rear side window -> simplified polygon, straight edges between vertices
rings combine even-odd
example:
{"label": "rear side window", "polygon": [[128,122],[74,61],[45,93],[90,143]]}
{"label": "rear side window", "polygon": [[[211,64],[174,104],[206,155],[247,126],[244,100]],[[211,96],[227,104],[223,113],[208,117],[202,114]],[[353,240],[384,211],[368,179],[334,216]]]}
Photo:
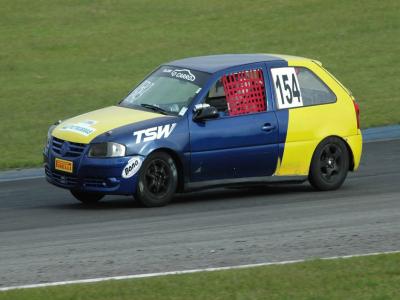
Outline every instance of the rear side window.
{"label": "rear side window", "polygon": [[316,105],[321,104],[332,103],[336,101],[336,96],[313,72],[306,68],[300,67],[295,68],[297,75],[298,79],[303,100],[303,105],[305,106]]}
{"label": "rear side window", "polygon": [[222,76],[211,88],[205,101],[205,102],[217,108],[221,116],[233,116],[267,111],[266,100],[265,85],[262,69],[256,69],[254,70],[240,71]]}
{"label": "rear side window", "polygon": [[306,68],[302,67],[283,67],[281,68],[272,68],[271,72],[275,89],[276,100],[277,108],[279,109],[318,105],[336,102],[336,96],[319,77],[316,76],[313,72]]}

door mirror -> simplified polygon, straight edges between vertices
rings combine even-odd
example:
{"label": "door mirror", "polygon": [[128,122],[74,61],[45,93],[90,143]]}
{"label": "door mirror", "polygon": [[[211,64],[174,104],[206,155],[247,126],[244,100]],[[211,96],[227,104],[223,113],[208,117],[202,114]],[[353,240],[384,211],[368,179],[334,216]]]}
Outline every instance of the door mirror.
{"label": "door mirror", "polygon": [[211,106],[208,104],[199,104],[195,106],[194,111],[194,115],[193,120],[196,121],[201,121],[209,119],[214,119],[219,117],[219,115],[218,111],[215,107]]}

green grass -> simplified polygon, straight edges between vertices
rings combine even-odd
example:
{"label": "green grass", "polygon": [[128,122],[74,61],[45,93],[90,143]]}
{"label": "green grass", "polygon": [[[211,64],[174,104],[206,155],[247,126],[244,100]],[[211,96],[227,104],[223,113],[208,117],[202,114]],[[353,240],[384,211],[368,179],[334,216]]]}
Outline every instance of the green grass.
{"label": "green grass", "polygon": [[11,299],[27,299],[34,300],[49,299],[56,300],[67,299],[71,300],[86,299],[96,300],[105,299],[109,300],[140,299],[186,299],[228,299],[313,299],[317,300],[330,299],[377,299],[400,299],[400,254],[383,255],[333,260],[317,260],[287,265],[280,265],[234,270],[168,276],[149,278],[74,285],[0,292],[0,300]]}
{"label": "green grass", "polygon": [[353,1],[341,0],[319,1],[309,0],[255,1],[210,0],[198,1],[176,0],[95,1],[83,0],[58,1],[44,0],[37,1],[19,0],[12,1],[0,0],[0,150],[1,154],[0,169],[20,167],[37,166],[41,164],[41,152],[48,126],[57,120],[115,103],[125,95],[137,81],[162,62],[188,56],[222,53],[250,53],[254,52],[281,53],[304,56],[318,59],[350,89],[361,104],[363,128],[400,122],[398,88],[400,84],[399,64],[400,42],[400,2],[396,0],[369,1]]}

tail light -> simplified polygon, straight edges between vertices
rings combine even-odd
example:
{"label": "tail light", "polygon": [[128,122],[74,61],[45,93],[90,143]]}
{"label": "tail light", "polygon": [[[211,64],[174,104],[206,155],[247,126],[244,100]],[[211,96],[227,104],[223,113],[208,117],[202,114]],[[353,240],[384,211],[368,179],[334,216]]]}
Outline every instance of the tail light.
{"label": "tail light", "polygon": [[353,102],[356,114],[357,124],[357,128],[360,129],[360,112],[359,105],[354,99]]}

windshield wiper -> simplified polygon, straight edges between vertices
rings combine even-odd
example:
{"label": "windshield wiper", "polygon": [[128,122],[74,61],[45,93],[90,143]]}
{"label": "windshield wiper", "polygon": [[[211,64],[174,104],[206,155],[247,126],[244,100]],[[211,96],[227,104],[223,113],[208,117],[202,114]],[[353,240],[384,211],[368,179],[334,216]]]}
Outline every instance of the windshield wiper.
{"label": "windshield wiper", "polygon": [[163,114],[170,115],[171,113],[157,106],[149,104],[143,103],[139,105],[142,107],[144,107],[152,110]]}

